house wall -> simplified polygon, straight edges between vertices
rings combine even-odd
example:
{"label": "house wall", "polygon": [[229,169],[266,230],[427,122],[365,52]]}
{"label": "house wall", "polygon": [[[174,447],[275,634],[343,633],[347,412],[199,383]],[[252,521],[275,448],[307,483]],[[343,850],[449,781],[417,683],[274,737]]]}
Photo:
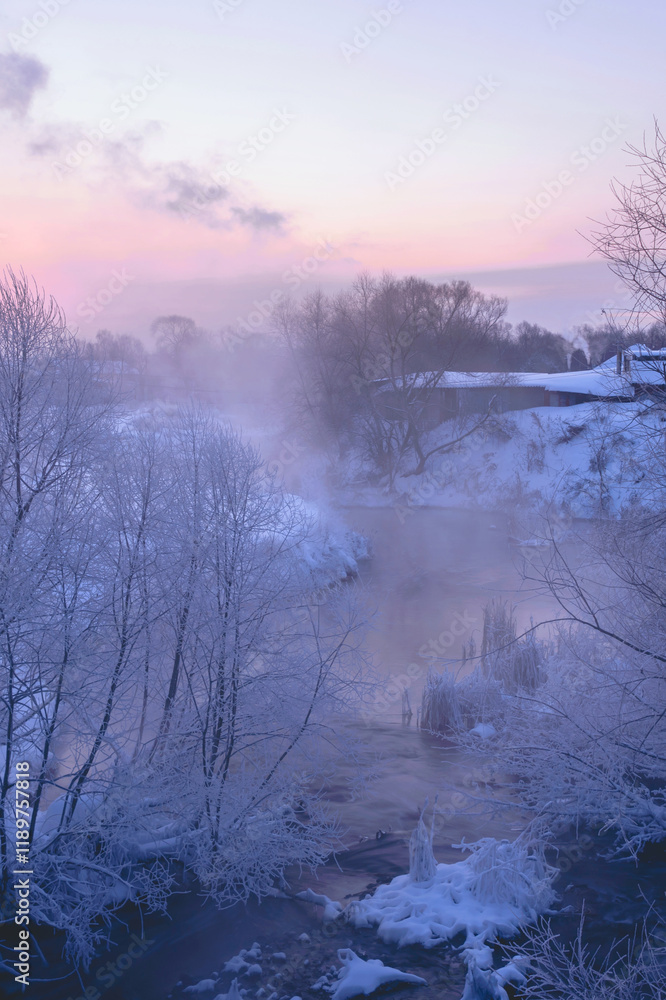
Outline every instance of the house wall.
{"label": "house wall", "polygon": [[498,412],[502,412],[542,406],[546,405],[544,389],[539,387],[517,386],[501,386],[490,388],[468,388],[458,390],[459,396],[459,410],[460,414],[486,413],[492,402],[494,409]]}
{"label": "house wall", "polygon": [[[419,422],[424,429],[432,429],[447,420],[460,415],[485,414],[492,404],[495,411],[500,413],[544,406],[564,407],[588,401],[594,397],[588,394],[550,390],[535,386],[506,385],[493,387],[442,388],[425,391],[419,413]],[[404,417],[403,401],[398,393],[386,392],[381,395],[380,405],[384,416],[390,419],[400,419]]]}

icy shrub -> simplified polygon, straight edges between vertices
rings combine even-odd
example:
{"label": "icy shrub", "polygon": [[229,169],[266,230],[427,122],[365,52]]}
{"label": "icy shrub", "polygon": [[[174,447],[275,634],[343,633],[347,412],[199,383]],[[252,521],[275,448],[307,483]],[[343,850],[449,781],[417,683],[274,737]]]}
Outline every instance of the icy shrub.
{"label": "icy shrub", "polygon": [[417,826],[412,833],[409,842],[410,870],[410,876],[414,882],[426,882],[433,878],[436,868],[436,864],[432,847],[432,832],[428,832],[421,816],[418,822]]}
{"label": "icy shrub", "polygon": [[530,440],[527,445],[527,468],[528,472],[543,472],[544,466],[544,458],[545,446],[543,442],[538,442]]}
{"label": "icy shrub", "polygon": [[555,445],[565,444],[570,442],[586,430],[585,425],[576,425],[565,421],[563,434],[555,441]]}
{"label": "icy shrub", "polygon": [[593,450],[593,451],[589,461],[589,471],[600,474],[606,470],[609,460],[608,451],[605,443],[603,443]]}
{"label": "icy shrub", "polygon": [[440,674],[430,669],[422,696],[422,705],[420,719],[421,728],[438,733],[444,733],[463,729],[463,718],[457,686],[453,674],[448,671]]}
{"label": "icy shrub", "polygon": [[462,712],[464,725],[467,729],[472,730],[481,725],[492,723],[496,725],[503,715],[502,692],[499,682],[491,677],[485,676],[481,670],[476,669],[461,681],[456,688]]}
{"label": "icy shrub", "polygon": [[488,904],[510,904],[523,913],[531,913],[535,915],[548,909],[554,900],[551,882],[556,870],[547,865],[541,848],[529,844],[522,837],[513,842],[505,840],[498,841],[493,838],[485,838],[471,845],[460,844],[461,849],[471,851],[467,861],[474,878],[470,888],[477,899]]}
{"label": "icy shrub", "polygon": [[540,1000],[547,996],[565,996],[583,1000],[662,1000],[666,994],[666,965],[664,961],[665,950],[663,938],[650,935],[645,927],[637,942],[630,940],[612,946],[606,956],[602,958],[583,943],[583,921],[581,920],[577,937],[571,945],[564,943],[552,931],[548,923],[543,923],[536,929],[528,932],[526,943],[521,950],[529,961],[527,984],[522,987],[520,996],[528,1000]]}

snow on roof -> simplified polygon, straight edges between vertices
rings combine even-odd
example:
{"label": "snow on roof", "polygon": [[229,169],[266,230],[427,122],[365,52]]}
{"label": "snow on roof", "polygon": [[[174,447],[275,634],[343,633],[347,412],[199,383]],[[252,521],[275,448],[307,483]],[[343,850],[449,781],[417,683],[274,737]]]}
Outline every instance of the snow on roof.
{"label": "snow on roof", "polygon": [[625,350],[625,354],[629,355],[633,358],[642,358],[657,359],[661,360],[666,359],[666,348],[650,349],[644,344],[635,344]]}
{"label": "snow on roof", "polygon": [[[409,388],[448,388],[452,389],[518,387],[534,388],[599,397],[630,397],[634,395],[634,386],[640,384],[663,385],[666,381],[666,355],[663,363],[655,363],[657,359],[652,355],[648,361],[632,361],[630,372],[616,375],[614,358],[590,370],[553,373],[511,372],[461,372],[449,371],[442,374],[432,373],[416,374],[408,378]],[[390,389],[392,384],[385,379],[383,389]]]}

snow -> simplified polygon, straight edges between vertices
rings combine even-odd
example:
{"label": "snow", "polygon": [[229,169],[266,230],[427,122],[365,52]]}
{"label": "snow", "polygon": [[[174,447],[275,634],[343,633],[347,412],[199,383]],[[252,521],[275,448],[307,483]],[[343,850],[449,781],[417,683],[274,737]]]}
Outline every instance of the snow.
{"label": "snow", "polygon": [[470,730],[471,733],[479,736],[483,740],[489,739],[496,734],[496,729],[491,723],[479,723]]}
{"label": "snow", "polygon": [[342,911],[341,903],[331,900],[327,895],[315,893],[311,888],[296,894],[295,898],[305,900],[324,907],[323,918],[324,922],[332,921],[341,915]]}
{"label": "snow", "polygon": [[240,990],[237,979],[234,979],[231,983],[228,994],[218,994],[213,1000],[243,1000],[244,991]]}
{"label": "snow", "polygon": [[[524,983],[522,968],[527,960],[519,956],[499,970],[494,969],[492,946],[499,937],[511,937],[543,915],[550,913],[556,897],[551,885],[560,872],[546,863],[540,848],[532,846],[523,834],[514,841],[484,838],[475,843],[454,845],[470,854],[464,860],[448,864],[436,862],[432,853],[432,834],[428,832],[421,816],[410,841],[410,873],[398,876],[363,899],[350,904],[342,913],[348,922],[357,928],[375,927],[378,935],[384,942],[400,947],[417,945],[430,948],[450,942],[459,935],[464,935],[461,951],[468,970],[463,1000],[509,1000],[504,985]],[[346,949],[338,953],[343,965],[334,983],[326,974],[312,988],[330,991],[334,1000],[345,1000],[360,993],[369,994],[388,981],[423,982],[416,977],[405,978],[405,974],[385,967],[377,960],[363,961],[353,951]],[[325,898],[310,891],[299,895],[322,904]]]}
{"label": "snow", "polygon": [[521,985],[526,982],[526,978],[522,970],[528,965],[528,959],[521,956],[516,956],[512,961],[500,969],[495,971],[497,978],[501,984],[509,983],[515,985]]}
{"label": "snow", "polygon": [[526,979],[519,966],[527,961],[516,958],[512,962],[500,969],[482,968],[473,962],[469,966],[466,978],[464,992],[461,1000],[509,1000],[509,996],[504,988],[507,983],[519,986],[525,983]]}
{"label": "snow", "polygon": [[304,566],[310,574],[315,588],[325,587],[334,582],[358,575],[358,561],[368,558],[369,553],[367,540],[359,534],[347,528],[332,511],[318,506],[312,502],[291,495],[290,500],[303,508],[311,524],[311,530],[309,536],[298,544],[299,552]]}
{"label": "snow", "polygon": [[248,976],[259,976],[263,973],[261,966],[254,963],[262,958],[261,945],[255,941],[250,949],[243,949],[236,955],[226,962],[222,971],[244,974]]}
{"label": "snow", "polygon": [[212,979],[204,979],[191,986],[185,987],[184,992],[194,994],[202,993],[211,991],[215,989],[217,985],[216,981]]}
{"label": "snow", "polygon": [[[415,388],[489,389],[515,386],[584,394],[601,398],[634,397],[634,384],[660,385],[664,382],[663,365],[661,371],[655,354],[646,361],[637,344],[629,353],[639,348],[638,359],[633,361],[629,372],[616,375],[616,358],[612,357],[593,369],[552,373],[536,372],[467,372],[447,371],[440,375],[435,372],[427,372],[420,375],[411,375],[406,378],[408,386]],[[385,382],[380,391],[390,391],[394,388],[392,380],[381,380]],[[396,384],[400,385],[400,379],[396,379]]]}
{"label": "snow", "polygon": [[[520,971],[506,967],[502,981],[493,970],[492,944],[501,936],[512,937],[524,926],[535,922],[541,914],[548,913],[555,899],[551,884],[559,871],[547,865],[540,851],[532,849],[522,837],[513,842],[485,838],[474,844],[456,846],[471,852],[469,858],[450,864],[435,864],[433,876],[423,881],[417,881],[413,874],[399,876],[364,899],[349,906],[346,912],[349,922],[359,928],[375,926],[379,937],[386,942],[397,946],[418,945],[431,948],[452,940],[459,934],[465,934],[462,955],[468,966],[468,980],[463,1000],[508,1000],[502,984]],[[422,841],[425,828],[421,820],[418,829]]]}
{"label": "snow", "polygon": [[[639,401],[607,404],[590,402],[568,407],[537,407],[503,414],[492,428],[485,427],[464,441],[454,452],[432,457],[423,475],[397,475],[393,489],[366,487],[341,491],[340,502],[356,505],[394,507],[401,523],[421,507],[477,508],[514,514],[548,511],[549,515],[561,513],[563,526],[572,518],[594,518],[602,511],[615,514],[634,501],[649,501],[646,491],[649,485],[645,472],[651,439],[658,439],[664,431],[658,411],[648,413]],[[448,421],[424,438],[428,449],[445,443],[454,434]],[[525,537],[516,543],[529,544],[534,540]]]}
{"label": "snow", "polygon": [[337,979],[331,981],[332,976],[324,976],[313,985],[312,989],[323,989],[330,993],[333,1000],[349,1000],[353,997],[371,994],[385,984],[397,982],[419,985],[428,985],[423,978],[386,966],[378,959],[363,960],[352,949],[340,949],[337,954],[342,966],[337,975]]}

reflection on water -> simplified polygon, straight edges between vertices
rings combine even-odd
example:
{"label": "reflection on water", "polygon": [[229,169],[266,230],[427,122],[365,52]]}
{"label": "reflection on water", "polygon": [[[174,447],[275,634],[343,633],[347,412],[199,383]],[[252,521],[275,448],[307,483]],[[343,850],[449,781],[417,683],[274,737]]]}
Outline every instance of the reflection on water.
{"label": "reflection on water", "polygon": [[[346,523],[369,539],[373,555],[360,571],[360,586],[366,593],[369,605],[378,611],[368,642],[381,676],[410,676],[410,697],[413,708],[418,704],[429,663],[441,670],[448,663],[456,670],[463,646],[473,637],[479,646],[484,606],[499,595],[516,603],[518,628],[529,627],[530,619],[549,618],[553,602],[521,579],[522,558],[511,543],[506,515],[476,511],[421,507],[400,518],[393,507],[375,508],[353,507],[344,509]],[[400,701],[384,714],[387,719],[400,717]]]}

